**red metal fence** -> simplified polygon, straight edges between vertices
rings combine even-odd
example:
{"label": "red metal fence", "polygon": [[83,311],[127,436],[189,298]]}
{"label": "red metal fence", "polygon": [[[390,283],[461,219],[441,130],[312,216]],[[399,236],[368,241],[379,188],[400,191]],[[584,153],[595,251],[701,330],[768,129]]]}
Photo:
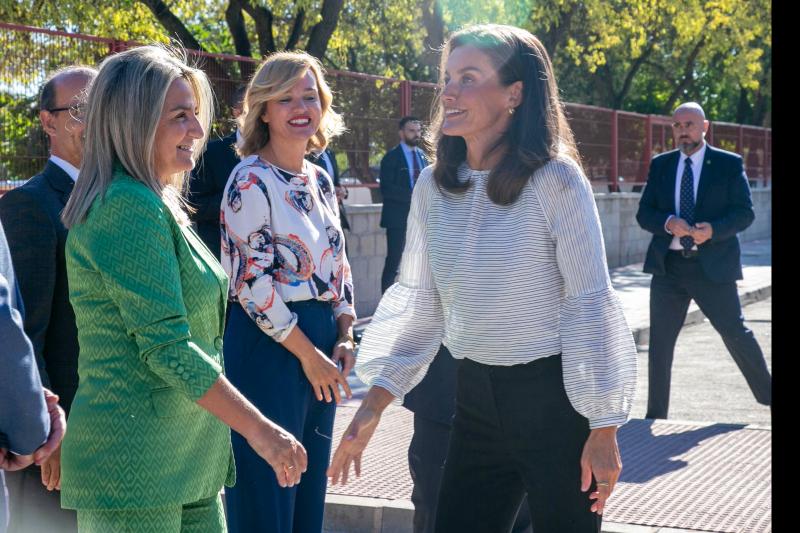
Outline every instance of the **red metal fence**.
{"label": "red metal fence", "polygon": [[[106,56],[138,44],[124,41],[9,24],[0,22],[0,49],[6,54],[0,65],[0,191],[15,185],[39,171],[47,154],[45,137],[38,123],[36,101],[39,88],[47,73],[62,66],[78,63],[97,64]],[[334,92],[334,106],[343,114],[348,132],[336,140],[333,146],[345,175],[358,178],[362,183],[374,183],[380,158],[390,148],[397,143],[397,120],[408,113],[427,121],[437,85],[342,71],[329,70],[326,77]],[[646,180],[648,164],[652,156],[673,147],[669,117],[639,114],[577,104],[566,104],[567,116],[574,132],[587,174],[596,190],[619,191],[638,190]],[[711,144],[742,154],[751,183],[765,185],[771,182],[771,129],[717,122],[712,124],[707,139]],[[229,105],[236,87],[252,73],[258,60],[239,56],[186,51],[209,74],[218,102],[214,132],[222,136],[233,127]]]}

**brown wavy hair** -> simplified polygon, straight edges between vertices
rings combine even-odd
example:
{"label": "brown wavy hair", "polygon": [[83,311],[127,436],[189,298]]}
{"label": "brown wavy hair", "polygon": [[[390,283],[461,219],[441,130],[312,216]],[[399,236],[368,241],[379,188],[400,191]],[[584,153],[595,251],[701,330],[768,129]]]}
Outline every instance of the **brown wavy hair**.
{"label": "brown wavy hair", "polygon": [[444,118],[444,110],[441,104],[446,63],[451,52],[459,46],[473,46],[487,55],[496,67],[499,81],[505,87],[518,81],[522,82],[522,101],[511,118],[509,127],[491,148],[491,152],[502,150],[506,156],[490,172],[487,190],[490,201],[500,205],[509,205],[516,201],[534,172],[559,155],[569,156],[580,165],[580,161],[572,132],[567,122],[549,56],[540,41],[528,31],[508,25],[484,24],[465,28],[453,34],[444,46],[441,57],[439,89],[434,105],[434,112],[429,142],[436,147],[436,160],[433,172],[436,184],[440,189],[456,193],[466,191],[472,184],[458,180],[457,170],[466,159],[467,150],[465,140],[459,136],[447,136],[440,131]]}
{"label": "brown wavy hair", "polygon": [[268,125],[261,120],[267,103],[280,98],[289,93],[294,85],[310,71],[316,80],[321,106],[321,116],[319,128],[309,141],[305,152],[323,152],[330,141],[345,130],[341,116],[332,109],[332,93],[324,78],[324,69],[319,61],[308,53],[298,51],[272,53],[261,65],[247,86],[242,113],[238,118],[238,122],[242,136],[242,142],[237,151],[241,158],[256,153],[268,143],[270,138]]}

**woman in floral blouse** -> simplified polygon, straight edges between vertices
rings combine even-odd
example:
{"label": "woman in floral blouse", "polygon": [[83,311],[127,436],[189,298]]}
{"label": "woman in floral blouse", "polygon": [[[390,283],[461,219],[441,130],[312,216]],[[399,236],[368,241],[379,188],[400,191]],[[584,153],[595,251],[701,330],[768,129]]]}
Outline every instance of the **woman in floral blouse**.
{"label": "woman in floral blouse", "polygon": [[354,365],[352,327],[354,317],[352,280],[331,176],[303,158],[310,152],[324,150],[330,139],[343,129],[340,117],[331,109],[332,97],[318,61],[306,53],[286,52],[272,55],[261,66],[248,87],[240,128],[243,138],[238,150],[242,160],[229,177],[222,200],[222,263],[230,277],[229,298],[232,307],[224,339],[227,375],[248,399],[302,442],[308,453],[308,468],[299,486],[284,488],[270,469],[264,467],[242,437],[234,432],[233,443],[237,469],[237,485],[226,493],[230,532],[321,532],[335,404],[341,400],[340,386],[349,398],[351,394],[345,378]]}

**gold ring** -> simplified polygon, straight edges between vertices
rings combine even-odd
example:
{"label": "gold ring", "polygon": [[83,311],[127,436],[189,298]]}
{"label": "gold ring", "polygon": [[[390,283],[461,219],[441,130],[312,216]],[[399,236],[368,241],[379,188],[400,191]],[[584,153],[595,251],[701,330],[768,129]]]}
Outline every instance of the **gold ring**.
{"label": "gold ring", "polygon": [[285,467],[288,469],[292,469],[296,468],[292,465],[290,466]]}
{"label": "gold ring", "polygon": [[598,487],[603,486],[609,487],[609,482],[601,482],[600,481],[596,482],[596,484]]}

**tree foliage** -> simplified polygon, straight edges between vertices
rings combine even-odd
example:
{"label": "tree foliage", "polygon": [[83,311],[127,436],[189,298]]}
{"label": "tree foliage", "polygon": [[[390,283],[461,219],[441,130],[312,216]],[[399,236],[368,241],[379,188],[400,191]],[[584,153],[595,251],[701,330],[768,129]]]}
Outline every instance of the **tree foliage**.
{"label": "tree foliage", "polygon": [[[174,37],[188,47],[215,53],[231,53],[258,58],[278,49],[301,48],[319,56],[330,67],[401,78],[435,82],[438,70],[438,49],[448,34],[466,25],[481,22],[500,22],[524,27],[540,37],[551,55],[564,97],[568,101],[649,113],[669,113],[678,102],[691,99],[701,102],[714,120],[770,125],[771,117],[771,4],[769,0],[685,0],[679,3],[662,0],[175,0],[6,0],[0,4],[0,20],[139,41],[167,41]],[[235,73],[220,65],[219,76],[246,76],[254,65],[243,62]]]}

